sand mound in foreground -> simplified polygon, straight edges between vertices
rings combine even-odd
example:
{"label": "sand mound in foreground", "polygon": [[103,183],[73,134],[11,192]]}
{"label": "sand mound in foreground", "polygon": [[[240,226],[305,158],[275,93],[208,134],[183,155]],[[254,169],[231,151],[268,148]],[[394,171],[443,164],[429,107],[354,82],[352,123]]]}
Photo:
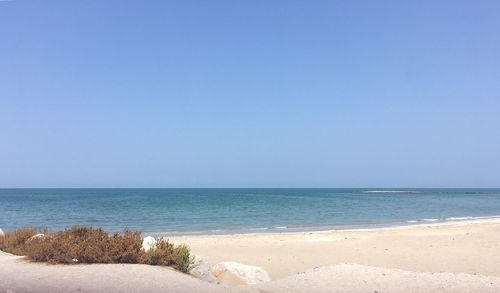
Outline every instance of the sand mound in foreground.
{"label": "sand mound in foreground", "polygon": [[500,292],[500,278],[466,274],[440,273],[418,273],[406,271],[380,268],[351,264],[345,264],[315,269],[279,280],[257,285],[229,286],[211,284],[164,267],[129,264],[64,265],[49,265],[37,263],[27,263],[20,257],[0,252],[0,291],[9,292],[167,292],[309,292]]}

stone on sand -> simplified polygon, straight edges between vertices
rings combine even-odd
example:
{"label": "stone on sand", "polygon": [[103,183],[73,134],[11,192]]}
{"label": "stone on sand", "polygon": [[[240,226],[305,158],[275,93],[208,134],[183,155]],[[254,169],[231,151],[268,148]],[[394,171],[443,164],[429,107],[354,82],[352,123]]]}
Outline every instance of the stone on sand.
{"label": "stone on sand", "polygon": [[142,248],[145,252],[147,252],[153,248],[154,246],[155,248],[156,242],[157,242],[155,238],[151,236],[148,236],[143,239]]}
{"label": "stone on sand", "polygon": [[212,274],[212,268],[210,264],[198,255],[194,255],[193,258],[193,266],[191,271],[190,272],[191,275],[199,279],[212,283],[217,283],[221,282]]}
{"label": "stone on sand", "polygon": [[30,241],[37,238],[44,237],[45,235],[46,234],[39,233],[35,235],[30,237],[26,242]]}
{"label": "stone on sand", "polygon": [[227,277],[228,272],[232,275],[242,280],[246,284],[257,284],[270,281],[270,279],[266,271],[260,267],[256,266],[246,265],[235,262],[222,262],[213,267],[212,273],[215,277],[219,279]]}

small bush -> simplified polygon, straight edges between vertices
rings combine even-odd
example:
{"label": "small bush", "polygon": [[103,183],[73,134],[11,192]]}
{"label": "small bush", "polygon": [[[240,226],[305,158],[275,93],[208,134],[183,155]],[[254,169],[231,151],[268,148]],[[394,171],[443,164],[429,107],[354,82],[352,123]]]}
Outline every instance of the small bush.
{"label": "small bush", "polygon": [[[125,230],[124,233],[109,235],[103,229],[82,226],[78,226],[67,230],[48,234],[46,229],[28,228],[17,229],[0,238],[0,249],[14,254],[25,255],[31,260],[37,262],[46,262],[54,264],[95,263],[139,263],[153,265],[169,266],[184,272],[189,272],[193,263],[189,248],[185,245],[177,246],[167,241],[160,241],[148,252],[142,251],[142,239],[139,232]],[[43,237],[30,238],[39,233],[44,233]]]}
{"label": "small bush", "polygon": [[192,267],[193,261],[191,257],[189,248],[185,245],[176,246],[166,240],[164,241],[158,241],[156,245],[152,249],[147,252],[143,254],[141,261],[144,264],[169,266],[183,272],[189,272]]}
{"label": "small bush", "polygon": [[167,241],[158,241],[154,247],[148,251],[142,254],[141,263],[153,265],[173,266],[175,263],[173,256],[174,254],[174,245]]}
{"label": "small bush", "polygon": [[48,229],[29,227],[24,227],[16,229],[11,232],[7,233],[2,238],[0,235],[0,250],[17,255],[24,255],[26,247],[28,243],[37,238],[31,240],[29,239],[38,234],[46,234]]}
{"label": "small bush", "polygon": [[142,242],[139,232],[132,232],[127,230],[122,234],[116,234],[109,236],[104,230],[89,227],[79,226],[61,232],[57,232],[46,236],[33,239],[26,247],[25,252],[27,257],[32,260],[53,263],[137,263],[140,258]]}
{"label": "small bush", "polygon": [[142,250],[142,240],[140,232],[134,231],[125,230],[122,235],[118,234],[114,234],[111,239],[111,244],[109,253],[114,262],[121,263],[139,263],[143,252]]}
{"label": "small bush", "polygon": [[174,253],[176,262],[176,266],[175,267],[179,270],[186,273],[190,271],[192,267],[193,263],[193,259],[190,255],[190,250],[188,246],[183,244],[178,246],[174,249]]}

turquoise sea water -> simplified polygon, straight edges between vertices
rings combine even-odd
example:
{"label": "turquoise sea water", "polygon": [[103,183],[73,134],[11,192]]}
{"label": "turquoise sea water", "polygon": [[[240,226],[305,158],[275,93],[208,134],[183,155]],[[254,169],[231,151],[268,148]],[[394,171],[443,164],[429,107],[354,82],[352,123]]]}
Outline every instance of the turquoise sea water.
{"label": "turquoise sea water", "polygon": [[338,228],[371,227],[467,219],[471,217],[488,217],[500,215],[500,189],[315,189],[0,189],[0,228],[6,231],[23,226],[40,226],[55,230],[82,224],[102,227],[111,232],[120,231],[125,227],[159,235],[261,232],[334,229]]}

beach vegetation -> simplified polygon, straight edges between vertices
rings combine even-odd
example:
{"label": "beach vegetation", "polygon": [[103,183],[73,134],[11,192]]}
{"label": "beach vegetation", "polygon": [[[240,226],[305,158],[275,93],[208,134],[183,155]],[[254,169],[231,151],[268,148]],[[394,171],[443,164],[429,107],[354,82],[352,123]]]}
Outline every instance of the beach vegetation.
{"label": "beach vegetation", "polygon": [[14,230],[0,239],[0,250],[18,255],[25,255],[29,260],[37,262],[45,262],[53,264],[104,263],[129,263],[168,266],[186,273],[190,270],[193,262],[188,245],[176,245],[166,240],[157,241],[152,249],[145,251],[142,247],[143,242],[140,232],[127,230],[122,233],[109,234],[102,229],[83,226],[77,226],[66,230],[47,234],[47,229],[29,228],[22,228]]}
{"label": "beach vegetation", "polygon": [[185,272],[189,272],[193,263],[189,248],[185,245],[179,245],[177,246],[167,241],[158,241],[153,249],[148,251],[143,254],[141,262],[146,264],[155,265],[161,265],[173,267],[178,270]]}
{"label": "beach vegetation", "polygon": [[16,229],[11,232],[4,235],[0,235],[0,250],[13,254],[18,255],[24,255],[25,248],[31,241],[39,237],[34,237],[37,235],[42,235],[47,233],[47,229],[44,228],[26,227]]}
{"label": "beach vegetation", "polygon": [[78,226],[67,230],[49,234],[42,237],[38,237],[30,241],[25,247],[24,253],[31,261],[54,263],[64,263],[68,264],[75,263],[138,263],[140,259],[140,250],[142,246],[142,241],[139,232],[126,230],[122,233],[118,233],[110,235],[100,228],[94,228],[83,226]]}

